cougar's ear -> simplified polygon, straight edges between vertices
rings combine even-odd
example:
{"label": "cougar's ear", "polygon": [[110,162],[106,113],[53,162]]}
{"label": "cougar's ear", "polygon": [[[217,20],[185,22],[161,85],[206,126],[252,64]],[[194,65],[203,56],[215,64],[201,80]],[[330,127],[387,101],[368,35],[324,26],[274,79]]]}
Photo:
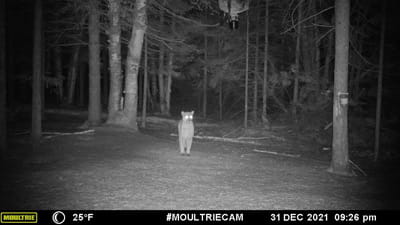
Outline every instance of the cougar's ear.
{"label": "cougar's ear", "polygon": [[191,113],[193,116],[194,112],[194,111],[192,111]]}
{"label": "cougar's ear", "polygon": [[181,115],[183,116],[184,115],[184,111],[181,111]]}

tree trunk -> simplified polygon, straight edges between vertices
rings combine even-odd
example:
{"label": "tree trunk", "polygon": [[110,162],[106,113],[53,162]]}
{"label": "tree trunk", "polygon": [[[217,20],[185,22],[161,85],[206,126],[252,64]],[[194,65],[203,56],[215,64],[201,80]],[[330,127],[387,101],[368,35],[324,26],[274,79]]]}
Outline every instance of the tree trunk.
{"label": "tree trunk", "polygon": [[[306,29],[309,24],[313,24],[311,19],[310,22],[305,22],[298,25],[300,28],[301,33],[299,33],[300,37],[300,45],[299,43],[300,52],[299,57],[301,60],[298,68],[302,67],[302,73],[306,76],[310,78],[314,78],[315,70],[315,44],[313,43],[315,39],[314,34],[314,27],[310,29]],[[308,1],[302,1],[299,5],[299,14],[301,14],[301,18],[298,18],[300,22],[304,16],[310,14],[314,14],[313,0]],[[304,85],[298,87],[297,95],[298,95],[297,99],[297,103],[302,102],[308,95],[311,92],[313,83],[309,82],[305,82]],[[296,105],[296,114],[298,107]],[[296,77],[299,78],[300,74]],[[302,29],[304,25],[305,29]],[[312,18],[315,19],[315,17]]]}
{"label": "tree trunk", "polygon": [[[157,73],[153,72],[155,73],[151,73],[151,91],[152,103],[153,101],[156,105],[157,99],[157,93],[158,95],[157,88]],[[156,60],[152,60],[150,64],[152,69],[149,71],[156,71],[157,66],[156,64]],[[154,110],[154,108],[152,105],[152,109]]]}
{"label": "tree trunk", "polygon": [[[151,96],[150,86],[149,85],[151,75],[150,78],[148,75],[147,88],[147,95],[146,100],[147,98],[146,102],[148,102],[148,106],[149,106],[148,108],[146,104],[146,111],[149,107],[150,110],[153,109],[154,104],[153,101],[153,100]],[[147,72],[148,74],[149,69],[146,70],[148,70]]]}
{"label": "tree trunk", "polygon": [[219,120],[222,120],[223,118],[223,81],[222,78],[219,82],[219,100],[218,98],[219,104]]}
{"label": "tree trunk", "polygon": [[96,0],[91,0],[90,3],[91,5],[89,11],[89,26],[88,24],[89,32],[89,90],[88,113],[88,123],[91,125],[99,125],[101,122],[101,93],[100,89],[101,85],[100,66],[100,15],[99,2]]}
{"label": "tree trunk", "polygon": [[58,90],[58,95],[60,103],[62,103],[64,100],[64,86],[63,88],[64,83],[64,79],[62,71],[62,63],[61,48],[60,46],[56,46],[54,49],[54,69],[55,75],[58,81],[57,92]]}
{"label": "tree trunk", "polygon": [[133,129],[133,130],[137,130],[137,105],[138,89],[137,80],[139,68],[143,42],[146,29],[146,0],[138,0],[135,2],[133,24],[131,38],[128,44],[128,54],[126,64],[125,89],[125,108],[124,106],[125,125]]}
{"label": "tree trunk", "polygon": [[170,107],[171,91],[172,81],[173,65],[173,61],[174,55],[172,51],[171,50],[168,54],[168,65],[167,63],[168,69],[167,68],[168,74],[166,87],[165,91],[166,89],[165,97],[166,95],[166,115],[170,115]]}
{"label": "tree trunk", "polygon": [[256,28],[255,36],[256,40],[255,45],[255,53],[254,72],[254,78],[253,97],[253,121],[256,122],[257,122],[258,99],[258,74],[259,70],[258,67],[259,47],[259,34],[258,30],[259,16],[260,0],[257,0],[257,8],[255,9],[256,11],[256,17],[255,30]]}
{"label": "tree trunk", "polygon": [[268,70],[268,49],[269,41],[268,37],[269,33],[269,0],[266,0],[265,3],[265,31],[264,50],[264,54],[263,83],[263,100],[262,98],[263,103],[262,110],[262,120],[264,123],[268,123],[267,106],[267,90]]}
{"label": "tree trunk", "polygon": [[330,65],[332,57],[332,49],[333,37],[333,33],[330,33],[328,36],[327,47],[325,59],[324,66],[324,73],[322,81],[323,87],[321,87],[325,90],[329,88],[329,84],[330,78],[329,79],[330,69]]}
{"label": "tree trunk", "polygon": [[158,87],[159,99],[160,109],[160,113],[163,114],[165,113],[165,107],[166,109],[165,103],[165,99],[164,92],[165,94],[164,88],[165,84],[164,83],[164,51],[165,53],[164,47],[162,43],[160,43],[159,56],[158,75]]}
{"label": "tree trunk", "polygon": [[79,66],[79,98],[78,102],[79,106],[84,106],[85,104],[85,93],[86,87],[85,83],[86,71],[86,64],[82,63],[80,63]]}
{"label": "tree trunk", "polygon": [[[45,118],[45,113],[44,115],[45,109],[45,93],[46,87],[45,82],[46,66],[46,50],[45,41],[44,30],[42,29],[42,45],[41,45],[42,47],[41,52],[42,50],[41,57],[41,68],[42,74],[41,83],[42,81],[41,88],[41,118],[43,121]],[[43,15],[42,17],[42,26],[43,28]]]}
{"label": "tree trunk", "polygon": [[0,158],[4,158],[6,153],[7,145],[7,110],[6,97],[7,95],[6,90],[7,86],[6,71],[6,40],[5,17],[5,12],[6,14],[5,5],[5,1],[0,1],[0,49],[2,49],[0,52]]}
{"label": "tree trunk", "polygon": [[334,90],[333,119],[332,161],[328,171],[339,174],[349,175],[350,173],[348,149],[348,124],[347,120],[348,104],[348,69],[349,47],[349,24],[350,4],[350,0],[335,0],[335,67]]}
{"label": "tree trunk", "polygon": [[297,121],[297,109],[298,101],[299,83],[300,63],[300,59],[301,49],[300,49],[302,26],[300,22],[302,18],[302,14],[303,0],[300,0],[298,8],[298,22],[299,22],[297,31],[296,46],[296,50],[295,63],[296,71],[294,71],[294,79],[292,107],[292,115],[295,121]]}
{"label": "tree trunk", "polygon": [[[354,97],[354,101],[359,101],[359,99],[361,96],[360,83],[363,70],[360,68],[356,68],[356,71],[354,77],[354,84],[352,85],[354,90],[353,93],[354,93],[352,97],[353,99]],[[364,45],[360,44],[358,51],[362,56],[363,53],[363,46]]]}
{"label": "tree trunk", "polygon": [[121,96],[122,81],[121,62],[121,44],[120,37],[121,31],[120,18],[120,0],[108,0],[110,9],[109,10],[110,25],[109,34],[109,54],[110,76],[110,90],[108,106],[108,117],[107,122],[112,123],[114,117],[116,113],[119,109],[119,105]]}
{"label": "tree trunk", "polygon": [[69,104],[73,104],[74,100],[76,85],[76,81],[78,73],[79,62],[79,58],[80,46],[76,46],[74,49],[71,60],[70,67],[68,83],[68,96],[67,103]]}
{"label": "tree trunk", "polygon": [[[140,74],[140,69],[139,69],[137,79],[137,108],[140,109],[141,109],[140,107],[142,106],[143,88],[143,73],[141,77]],[[138,67],[139,68],[143,67],[144,66],[143,62],[144,63],[142,59]],[[143,43],[145,42],[144,40]]]}
{"label": "tree trunk", "polygon": [[[165,91],[167,92],[165,94],[166,98],[166,115],[170,116],[171,98],[171,91],[172,83],[173,67],[174,54],[173,50],[170,50],[168,54],[167,70],[168,72],[167,82]],[[173,18],[171,18],[171,32],[174,33],[176,32],[175,27],[175,19]]]}
{"label": "tree trunk", "polygon": [[[314,55],[315,55],[314,62],[314,67],[313,71],[315,74],[315,78],[313,83],[315,86],[314,98],[315,97],[320,94],[321,87],[320,84],[320,43],[319,41],[315,41],[319,36],[319,30],[318,26],[314,26],[314,38],[313,40],[314,44],[313,46],[315,50]],[[316,13],[317,11],[317,0],[313,1],[314,5],[314,12],[312,13]],[[314,17],[314,23],[316,24],[318,23],[317,18],[318,17]]]}
{"label": "tree trunk", "polygon": [[102,61],[101,65],[101,104],[107,107],[108,107],[109,93],[109,88],[110,84],[109,80],[110,78],[109,73],[108,71],[110,67],[109,68],[108,62],[107,62],[109,58],[107,54],[108,54],[107,51],[102,51],[101,54],[101,63]]}
{"label": "tree trunk", "polygon": [[[164,80],[164,54],[165,48],[163,43],[161,42],[160,41],[159,50],[159,58],[158,75],[159,91],[160,111],[162,115],[164,115],[166,110],[165,94],[164,85],[165,87]],[[162,8],[160,11],[160,25],[163,26],[164,26],[164,11]],[[162,4],[164,5],[166,4],[166,0],[164,0]]]}
{"label": "tree trunk", "polygon": [[[219,99],[218,97],[219,105],[219,120],[222,120],[223,112],[223,80],[222,76],[219,81]],[[219,61],[221,58],[222,41],[221,36],[218,36],[218,53],[217,51],[218,57],[217,55]]]}
{"label": "tree trunk", "polygon": [[245,79],[245,97],[244,116],[244,128],[248,129],[247,128],[248,120],[248,86],[249,60],[249,28],[250,24],[249,19],[249,13],[247,10],[246,21],[246,60]]}
{"label": "tree trunk", "polygon": [[207,70],[207,64],[208,58],[207,60],[208,50],[208,39],[205,33],[204,35],[204,59],[203,78],[203,96],[202,101],[203,99],[202,105],[203,117],[206,118],[207,112],[207,89],[208,83]]}
{"label": "tree trunk", "polygon": [[35,146],[39,143],[41,136],[42,128],[41,119],[42,121],[42,116],[41,112],[42,108],[42,101],[41,97],[42,85],[42,37],[43,34],[42,29],[42,0],[35,0],[34,19],[34,29],[33,52],[33,66],[32,89],[32,113],[31,136],[33,145]]}
{"label": "tree trunk", "polygon": [[381,29],[380,40],[379,66],[378,80],[377,95],[376,116],[375,138],[374,151],[374,161],[376,162],[378,159],[379,155],[380,133],[381,108],[382,100],[382,85],[383,73],[384,53],[385,39],[386,17],[386,0],[383,0],[382,13]]}
{"label": "tree trunk", "polygon": [[143,87],[143,93],[142,108],[142,112],[141,127],[145,128],[146,126],[146,121],[147,103],[148,84],[148,45],[147,34],[144,39],[144,55],[144,68]]}

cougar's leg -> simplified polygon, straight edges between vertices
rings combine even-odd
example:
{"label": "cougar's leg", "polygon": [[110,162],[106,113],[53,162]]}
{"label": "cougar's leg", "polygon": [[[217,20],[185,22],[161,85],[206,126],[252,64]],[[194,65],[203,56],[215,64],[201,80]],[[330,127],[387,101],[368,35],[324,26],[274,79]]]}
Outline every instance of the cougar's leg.
{"label": "cougar's leg", "polygon": [[187,143],[187,154],[190,155],[190,152],[192,144],[192,138],[187,138],[186,145]]}
{"label": "cougar's leg", "polygon": [[180,136],[179,135],[179,140],[180,154],[183,155],[184,153],[184,147],[185,149],[184,142],[184,138]]}

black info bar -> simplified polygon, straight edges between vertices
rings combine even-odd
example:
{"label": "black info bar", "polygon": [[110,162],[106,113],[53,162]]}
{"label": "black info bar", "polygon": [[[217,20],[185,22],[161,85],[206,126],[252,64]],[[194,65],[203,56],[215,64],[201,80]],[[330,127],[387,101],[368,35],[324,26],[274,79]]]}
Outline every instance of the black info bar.
{"label": "black info bar", "polygon": [[1,210],[1,224],[13,223],[56,224],[99,224],[103,223],[110,224],[120,224],[124,223],[137,224],[189,224],[376,224],[380,223],[389,224],[389,222],[396,221],[400,211],[376,210],[22,210],[15,211],[9,210]]}

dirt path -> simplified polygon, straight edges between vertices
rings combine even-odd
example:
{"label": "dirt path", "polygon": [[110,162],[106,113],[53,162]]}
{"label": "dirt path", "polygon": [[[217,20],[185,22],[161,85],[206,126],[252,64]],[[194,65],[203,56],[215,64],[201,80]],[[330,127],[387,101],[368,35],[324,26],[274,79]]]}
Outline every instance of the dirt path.
{"label": "dirt path", "polygon": [[[29,145],[20,141],[12,144],[15,151],[14,157],[2,164],[2,182],[0,190],[0,208],[13,209],[196,209],[364,209],[399,208],[397,196],[388,198],[381,196],[387,190],[376,184],[376,179],[361,177],[343,177],[330,174],[325,171],[330,161],[313,159],[305,156],[297,158],[278,156],[252,151],[255,147],[217,142],[195,142],[192,149],[192,156],[179,156],[177,143],[174,138],[151,135],[151,131],[143,133],[132,133],[120,128],[101,127],[88,134],[56,137],[43,141],[41,148],[33,155],[17,153],[19,151],[29,151]],[[279,147],[267,146],[263,148],[279,152]]]}

